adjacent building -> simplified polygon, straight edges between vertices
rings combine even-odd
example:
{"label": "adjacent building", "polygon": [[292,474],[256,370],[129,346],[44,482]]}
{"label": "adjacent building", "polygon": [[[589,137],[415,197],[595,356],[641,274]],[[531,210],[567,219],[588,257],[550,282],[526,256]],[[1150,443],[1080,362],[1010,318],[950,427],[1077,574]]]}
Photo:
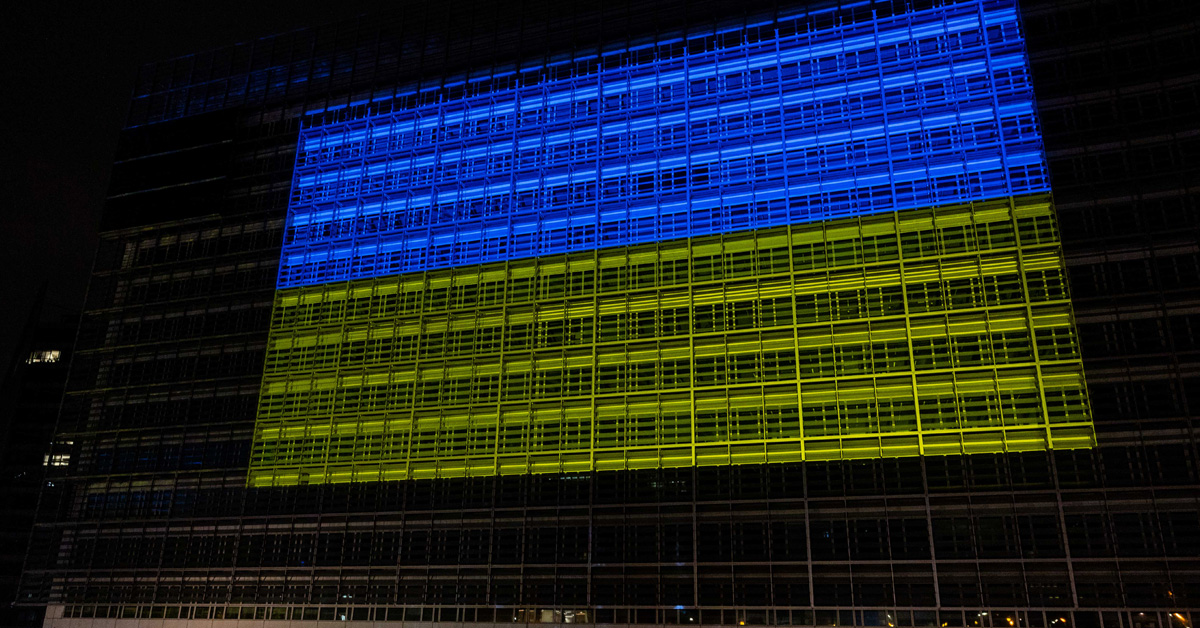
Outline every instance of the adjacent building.
{"label": "adjacent building", "polygon": [[45,307],[44,296],[40,294],[28,310],[29,320],[16,341],[11,361],[0,378],[0,397],[6,412],[0,413],[0,501],[3,505],[3,515],[0,519],[0,595],[4,601],[0,608],[0,626],[37,626],[42,624],[42,608],[35,606],[14,606],[30,534],[35,518],[45,467],[68,467],[73,443],[53,441],[54,428],[67,377],[69,361],[78,315],[63,311],[60,307]]}

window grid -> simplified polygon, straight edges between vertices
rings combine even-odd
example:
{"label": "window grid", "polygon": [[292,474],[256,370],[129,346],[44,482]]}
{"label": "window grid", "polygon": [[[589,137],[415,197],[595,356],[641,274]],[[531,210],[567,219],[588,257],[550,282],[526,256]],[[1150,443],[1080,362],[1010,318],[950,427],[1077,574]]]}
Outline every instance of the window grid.
{"label": "window grid", "polygon": [[703,465],[1089,447],[1094,439],[1049,197],[1038,195],[1014,199],[544,258],[280,291],[277,297],[251,462],[250,484],[259,485]]}

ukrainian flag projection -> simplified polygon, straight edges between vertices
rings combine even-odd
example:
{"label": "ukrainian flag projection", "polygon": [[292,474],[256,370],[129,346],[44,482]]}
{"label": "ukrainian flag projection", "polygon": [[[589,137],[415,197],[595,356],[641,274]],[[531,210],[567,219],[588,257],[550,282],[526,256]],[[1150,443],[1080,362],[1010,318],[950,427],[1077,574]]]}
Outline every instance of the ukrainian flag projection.
{"label": "ukrainian flag projection", "polygon": [[406,97],[390,112],[308,127],[301,133],[249,477],[252,486],[1091,447],[1094,439],[1015,1],[971,0],[882,18],[848,12],[809,15],[575,58]]}

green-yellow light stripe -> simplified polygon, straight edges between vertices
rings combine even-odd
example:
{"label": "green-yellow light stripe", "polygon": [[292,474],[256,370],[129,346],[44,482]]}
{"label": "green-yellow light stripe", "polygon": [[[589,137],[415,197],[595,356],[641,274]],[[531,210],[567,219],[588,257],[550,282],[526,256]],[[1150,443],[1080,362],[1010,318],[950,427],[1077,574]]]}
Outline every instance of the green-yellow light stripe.
{"label": "green-yellow light stripe", "polygon": [[280,291],[277,296],[251,462],[250,485],[265,485],[826,459],[1088,447],[1094,440],[1050,198],[1036,196],[725,235]]}

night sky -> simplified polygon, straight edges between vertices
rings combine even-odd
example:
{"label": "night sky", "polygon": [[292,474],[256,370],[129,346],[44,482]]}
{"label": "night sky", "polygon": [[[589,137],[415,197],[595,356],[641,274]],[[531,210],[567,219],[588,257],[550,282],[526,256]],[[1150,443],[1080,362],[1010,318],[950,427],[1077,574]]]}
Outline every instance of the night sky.
{"label": "night sky", "polygon": [[0,275],[0,358],[5,366],[42,284],[48,287],[43,319],[80,310],[97,239],[96,233],[118,138],[138,67],[149,62],[228,45],[279,32],[348,18],[381,3],[362,0],[339,0],[335,2],[134,2],[118,0],[94,3],[53,1],[18,3],[6,10],[2,91],[5,114],[3,183],[4,201],[0,216],[0,254],[4,265]]}

